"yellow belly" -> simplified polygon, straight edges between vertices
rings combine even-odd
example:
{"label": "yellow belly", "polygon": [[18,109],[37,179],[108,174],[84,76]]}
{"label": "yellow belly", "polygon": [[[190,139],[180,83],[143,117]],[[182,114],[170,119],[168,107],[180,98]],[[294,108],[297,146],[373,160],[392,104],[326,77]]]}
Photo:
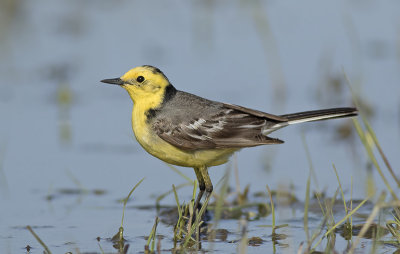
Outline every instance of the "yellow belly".
{"label": "yellow belly", "polygon": [[146,151],[152,155],[168,163],[180,166],[189,167],[214,166],[223,164],[227,162],[229,158],[237,149],[230,148],[226,149],[213,149],[208,150],[204,149],[191,151],[182,150],[168,143],[162,139],[156,134],[151,132],[146,126],[146,117],[138,112],[132,111],[132,128],[137,140]]}

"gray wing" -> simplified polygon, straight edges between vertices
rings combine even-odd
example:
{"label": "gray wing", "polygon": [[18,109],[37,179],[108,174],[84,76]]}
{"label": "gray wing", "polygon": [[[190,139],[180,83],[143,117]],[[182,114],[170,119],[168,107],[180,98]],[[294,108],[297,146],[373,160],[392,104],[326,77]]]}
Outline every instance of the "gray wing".
{"label": "gray wing", "polygon": [[[284,142],[280,140],[268,137],[265,134],[268,129],[280,123],[286,123],[288,118],[273,115],[250,109],[234,105],[220,103],[206,100],[196,96],[185,93],[185,96],[194,96],[189,98],[182,100],[182,95],[178,102],[171,102],[171,106],[169,110],[161,109],[165,112],[169,113],[159,114],[152,123],[153,129],[157,134],[161,138],[172,145],[184,150],[210,149],[217,148],[240,148],[249,147],[267,144],[279,144]],[[190,105],[186,103],[190,101]]]}

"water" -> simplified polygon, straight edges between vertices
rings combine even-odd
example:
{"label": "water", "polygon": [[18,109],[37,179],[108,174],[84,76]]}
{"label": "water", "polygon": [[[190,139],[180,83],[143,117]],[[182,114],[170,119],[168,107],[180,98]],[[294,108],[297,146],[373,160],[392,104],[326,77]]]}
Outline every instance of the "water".
{"label": "water", "polygon": [[[237,104],[277,114],[328,107],[351,106],[351,96],[342,71],[347,74],[354,88],[373,111],[370,121],[391,164],[396,168],[399,163],[399,65],[399,3],[395,1],[378,2],[340,1],[322,4],[316,1],[288,2],[273,1],[248,3],[244,1],[214,2],[100,1],[19,1],[1,3],[0,82],[0,200],[0,251],[6,253],[22,252],[27,244],[33,247],[32,253],[42,253],[42,248],[25,227],[29,224],[54,253],[79,250],[83,252],[100,252],[96,237],[102,238],[100,244],[105,251],[115,251],[108,239],[116,233],[121,221],[122,205],[118,200],[125,197],[136,183],[145,176],[144,181],[134,193],[130,205],[154,207],[156,197],[186,181],[162,162],[148,155],[134,140],[130,125],[131,100],[123,89],[99,83],[100,79],[118,77],[134,66],[149,64],[159,67],[177,88],[215,100]],[[338,139],[337,128],[352,122],[346,119],[286,128],[270,135],[287,141],[283,145],[245,149],[236,155],[241,188],[250,183],[250,193],[264,191],[267,183],[272,190],[294,188],[294,193],[300,200],[304,200],[309,167],[301,135],[305,136],[316,172],[317,183],[312,183],[311,190],[324,189],[332,196],[338,186],[331,164],[336,165],[346,197],[350,197],[351,176],[353,176],[353,197],[362,199],[367,196],[367,157],[356,135],[346,140]],[[157,212],[155,208],[144,210],[130,207],[126,213],[124,226],[131,253],[142,251]],[[278,206],[278,224],[288,223],[291,227],[281,230],[290,237],[282,241],[290,246],[277,246],[277,252],[294,252],[305,238],[302,219],[302,203],[297,208]],[[266,241],[260,246],[247,248],[248,253],[259,253],[271,250],[270,229],[255,227],[271,223],[271,215],[259,221],[247,223],[248,235],[261,237]],[[231,232],[227,241],[218,242],[211,248],[225,252],[236,252],[237,244],[227,242],[241,237],[238,220],[222,220],[219,226]],[[215,186],[223,176],[226,166],[210,168],[210,174]],[[188,202],[191,195],[191,187],[179,190],[180,200]],[[378,193],[385,188],[378,174],[373,172],[374,184]],[[165,236],[172,235],[172,228],[161,223],[158,233]],[[162,241],[163,250],[172,248],[171,236]],[[175,204],[173,197],[169,196],[160,203],[171,206]],[[181,168],[182,172],[194,179],[193,169]],[[341,240],[337,250],[345,250],[346,242]],[[309,215],[316,217],[313,227],[317,227],[319,215]],[[231,185],[235,187],[235,178],[231,176]],[[371,247],[367,240],[363,246]]]}

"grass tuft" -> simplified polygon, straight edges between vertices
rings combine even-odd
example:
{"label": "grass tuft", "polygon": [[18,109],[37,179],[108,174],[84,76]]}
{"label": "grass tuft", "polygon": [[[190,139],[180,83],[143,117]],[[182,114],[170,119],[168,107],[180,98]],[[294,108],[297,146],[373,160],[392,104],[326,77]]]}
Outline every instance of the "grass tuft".
{"label": "grass tuft", "polygon": [[370,199],[368,198],[367,198],[363,200],[355,209],[350,212],[343,218],[333,226],[326,232],[314,246],[313,249],[315,250],[316,247],[320,244],[323,239],[327,237],[330,233],[333,233],[335,229],[350,217],[359,209],[364,205],[364,203],[368,201]]}

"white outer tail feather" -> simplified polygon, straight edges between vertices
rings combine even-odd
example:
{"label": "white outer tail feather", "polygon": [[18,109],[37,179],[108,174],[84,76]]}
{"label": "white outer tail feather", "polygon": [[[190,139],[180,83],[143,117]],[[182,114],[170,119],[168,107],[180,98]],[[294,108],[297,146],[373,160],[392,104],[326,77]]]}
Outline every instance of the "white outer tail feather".
{"label": "white outer tail feather", "polygon": [[[281,122],[271,126],[265,126],[261,131],[262,135],[267,135],[279,129],[289,125],[307,122],[323,120],[338,118],[344,117],[348,117],[357,115],[357,109],[353,108],[335,108],[333,109],[319,110],[313,111],[294,113],[296,114],[282,115],[282,117],[288,118],[288,122]],[[335,111],[342,111],[340,112],[333,112]],[[307,116],[308,113],[311,116]]]}
{"label": "white outer tail feather", "polygon": [[306,122],[315,121],[323,120],[333,118],[337,118],[348,115],[350,114],[346,113],[336,113],[338,114],[333,114],[320,116],[316,116],[302,119],[298,119],[290,120],[287,122],[287,125],[295,124],[300,123]]}

